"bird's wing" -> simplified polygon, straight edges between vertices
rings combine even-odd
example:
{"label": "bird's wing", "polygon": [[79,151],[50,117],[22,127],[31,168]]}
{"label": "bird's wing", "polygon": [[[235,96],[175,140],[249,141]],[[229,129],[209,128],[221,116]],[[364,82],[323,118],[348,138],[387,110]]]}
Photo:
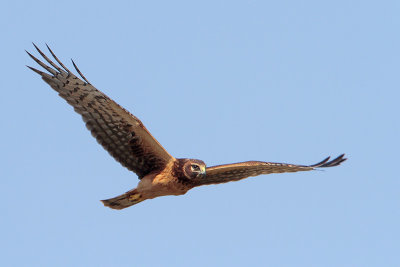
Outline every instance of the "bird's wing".
{"label": "bird's wing", "polygon": [[196,186],[213,184],[224,183],[232,181],[237,181],[248,177],[274,173],[296,172],[301,171],[309,171],[318,168],[330,167],[337,166],[345,160],[344,153],[333,160],[329,161],[330,157],[329,157],[318,163],[313,165],[297,165],[281,163],[262,162],[258,161],[252,161],[230,164],[214,166],[206,168],[206,174],[205,178],[201,179],[197,182]]}
{"label": "bird's wing", "polygon": [[71,71],[67,69],[48,47],[50,52],[59,65],[56,64],[34,45],[41,55],[52,67],[47,65],[28,52],[27,53],[42,67],[51,74],[49,74],[28,66],[32,70],[40,75],[44,81],[50,85],[63,98],[73,107],[75,111],[81,115],[87,127],[100,144],[119,162],[125,167],[134,172],[141,178],[149,173],[162,170],[171,160],[175,160],[158,142],[149,132],[144,126],[141,121],[93,86],[88,81],[81,73],[74,63],[73,64],[76,70],[83,80],[74,75]]}

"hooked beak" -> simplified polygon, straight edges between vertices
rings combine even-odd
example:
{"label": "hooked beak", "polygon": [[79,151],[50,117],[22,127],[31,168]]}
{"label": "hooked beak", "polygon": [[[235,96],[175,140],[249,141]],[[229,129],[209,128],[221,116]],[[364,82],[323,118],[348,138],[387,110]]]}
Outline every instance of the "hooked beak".
{"label": "hooked beak", "polygon": [[206,167],[205,166],[201,166],[201,176],[204,177],[206,176]]}

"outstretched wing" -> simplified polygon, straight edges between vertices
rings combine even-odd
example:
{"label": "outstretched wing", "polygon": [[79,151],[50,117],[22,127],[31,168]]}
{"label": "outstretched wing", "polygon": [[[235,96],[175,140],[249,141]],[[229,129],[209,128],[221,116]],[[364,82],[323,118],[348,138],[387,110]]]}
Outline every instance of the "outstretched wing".
{"label": "outstretched wing", "polygon": [[140,178],[151,172],[160,171],[166,166],[169,161],[175,160],[158,142],[148,131],[144,126],[141,121],[93,86],[87,80],[81,73],[73,61],[74,67],[84,81],[77,77],[63,65],[48,46],[49,51],[60,66],[51,61],[47,56],[34,45],[41,55],[53,68],[50,67],[29,53],[27,52],[40,66],[50,73],[49,74],[28,66],[32,70],[40,75],[44,81],[50,85],[63,98],[73,107],[75,111],[81,115],[87,127],[100,144],[119,162],[130,170],[135,172]]}
{"label": "outstretched wing", "polygon": [[196,185],[196,186],[213,184],[224,183],[232,181],[237,181],[248,177],[274,173],[296,172],[301,171],[309,171],[318,168],[330,167],[337,166],[344,161],[345,161],[344,154],[343,154],[338,157],[330,161],[329,162],[330,157],[328,157],[322,161],[316,164],[307,166],[305,165],[297,165],[281,163],[262,162],[258,161],[252,161],[230,164],[214,166],[206,168],[206,176],[204,179],[200,179]]}

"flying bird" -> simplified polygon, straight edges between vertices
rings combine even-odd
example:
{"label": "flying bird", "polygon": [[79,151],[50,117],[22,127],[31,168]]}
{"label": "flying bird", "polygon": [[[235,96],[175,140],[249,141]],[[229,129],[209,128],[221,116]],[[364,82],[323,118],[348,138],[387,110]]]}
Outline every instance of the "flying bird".
{"label": "flying bird", "polygon": [[80,78],[71,72],[56,56],[50,48],[46,45],[50,53],[58,65],[43,53],[37,46],[33,44],[38,52],[47,61],[47,65],[27,51],[29,56],[48,73],[39,70],[29,66],[26,66],[34,71],[79,113],[91,133],[109,154],[123,166],[137,174],[140,181],[137,187],[119,196],[101,201],[104,205],[113,209],[123,209],[148,199],[170,195],[183,195],[191,189],[198,186],[223,183],[240,180],[248,177],[266,174],[305,171],[321,168],[337,166],[346,160],[343,154],[332,160],[328,157],[320,162],[312,165],[301,165],[256,161],[251,161],[207,167],[203,160],[183,158],[178,159],[169,154],[151,134],[139,119],[130,113],[92,85],[81,72],[72,60],[73,65]]}

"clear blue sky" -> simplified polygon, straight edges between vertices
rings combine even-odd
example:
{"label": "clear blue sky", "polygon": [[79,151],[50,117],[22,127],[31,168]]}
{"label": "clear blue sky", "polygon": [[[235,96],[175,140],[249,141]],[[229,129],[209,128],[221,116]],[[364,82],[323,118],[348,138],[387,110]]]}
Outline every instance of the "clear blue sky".
{"label": "clear blue sky", "polygon": [[[400,266],[400,217],[399,146],[400,1],[214,1],[73,1],[5,1],[0,4],[1,42],[1,172],[0,266],[356,266]],[[34,73],[24,66],[36,64],[25,54],[24,49],[34,52],[32,41],[43,48],[46,41],[69,68],[72,57],[91,82],[138,117],[173,156],[203,159],[208,165],[250,160],[259,160],[305,164],[315,163],[329,155],[347,154],[349,160],[339,167],[315,172],[261,176],[234,183],[197,188],[182,196],[157,198],[121,211],[105,208],[98,200],[115,196],[135,187],[138,181],[135,174],[121,167],[93,139],[78,115]]]}

